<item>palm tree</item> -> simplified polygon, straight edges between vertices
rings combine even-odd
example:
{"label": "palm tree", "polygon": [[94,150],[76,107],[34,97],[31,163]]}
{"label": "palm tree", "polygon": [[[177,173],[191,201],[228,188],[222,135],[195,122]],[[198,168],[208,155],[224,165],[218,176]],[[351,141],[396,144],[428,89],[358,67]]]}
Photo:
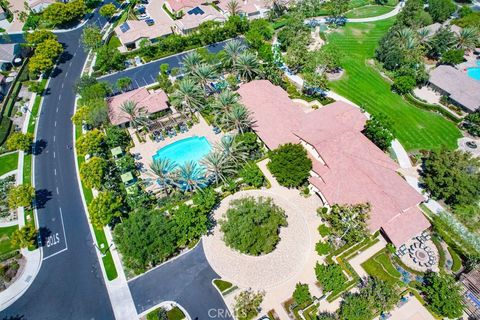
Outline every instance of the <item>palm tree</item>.
{"label": "palm tree", "polygon": [[215,115],[215,120],[221,123],[224,117],[232,108],[234,106],[239,104],[239,95],[235,92],[228,89],[224,89],[226,90],[221,91],[212,105]]}
{"label": "palm tree", "polygon": [[217,72],[215,66],[206,63],[202,63],[195,69],[192,75],[192,78],[198,82],[199,84],[203,89],[205,93],[207,93],[210,87],[210,83],[216,79],[217,77]]}
{"label": "palm tree", "polygon": [[181,190],[186,191],[193,191],[202,188],[206,183],[205,170],[201,167],[194,161],[189,161],[184,164],[180,166],[176,172],[176,184]]}
{"label": "palm tree", "polygon": [[237,15],[239,12],[240,6],[238,1],[236,0],[230,0],[227,4],[227,9],[230,15],[233,16]]}
{"label": "palm tree", "polygon": [[414,31],[408,28],[403,28],[397,32],[400,42],[403,48],[410,50],[415,48],[417,43],[417,39],[415,35]]}
{"label": "palm tree", "polygon": [[246,161],[248,157],[247,153],[245,149],[242,144],[235,139],[235,135],[224,135],[221,139],[214,147],[215,150],[224,154],[229,161],[235,164],[241,163]]}
{"label": "palm tree", "polygon": [[188,110],[192,114],[202,108],[204,104],[204,96],[202,90],[191,78],[185,78],[178,82],[178,86],[176,90],[172,93],[172,104],[184,110]]}
{"label": "palm tree", "polygon": [[176,163],[167,158],[156,158],[150,165],[150,170],[149,174],[154,176],[156,178],[157,182],[160,186],[166,193],[168,195],[175,184],[174,173],[177,167]]}
{"label": "palm tree", "polygon": [[226,114],[224,121],[225,126],[229,129],[235,129],[238,133],[243,133],[248,130],[252,127],[254,122],[251,117],[250,113],[244,106],[240,105],[235,105],[229,113]]}
{"label": "palm tree", "polygon": [[200,54],[196,51],[189,52],[191,53],[186,54],[182,61],[182,68],[185,75],[192,75],[200,64],[204,61]]}
{"label": "palm tree", "polygon": [[207,176],[214,178],[215,184],[218,184],[219,180],[225,182],[228,174],[232,174],[235,170],[233,168],[231,163],[225,154],[221,152],[214,150],[206,155],[201,161],[201,164],[206,167]]}
{"label": "palm tree", "polygon": [[417,33],[419,37],[419,42],[423,44],[426,44],[428,39],[430,35],[430,33],[429,29],[424,27],[418,30]]}
{"label": "palm tree", "polygon": [[142,127],[147,125],[150,121],[147,115],[147,110],[143,107],[139,107],[135,101],[127,100],[121,104],[120,109],[124,114],[123,117],[127,118],[129,123],[138,131],[138,127]]}
{"label": "palm tree", "polygon": [[235,65],[235,68],[241,78],[245,80],[249,81],[253,79],[255,75],[259,73],[259,66],[257,58],[254,53],[249,52],[245,51],[238,56],[237,61]]}
{"label": "palm tree", "polygon": [[226,43],[225,47],[224,45],[224,50],[225,54],[223,63],[227,67],[235,67],[236,64],[239,56],[245,49],[246,48],[244,44],[240,41],[235,39]]}
{"label": "palm tree", "polygon": [[476,47],[476,43],[480,35],[478,31],[474,28],[470,27],[466,27],[460,31],[460,34],[458,35],[457,46],[459,49],[470,50],[474,49]]}

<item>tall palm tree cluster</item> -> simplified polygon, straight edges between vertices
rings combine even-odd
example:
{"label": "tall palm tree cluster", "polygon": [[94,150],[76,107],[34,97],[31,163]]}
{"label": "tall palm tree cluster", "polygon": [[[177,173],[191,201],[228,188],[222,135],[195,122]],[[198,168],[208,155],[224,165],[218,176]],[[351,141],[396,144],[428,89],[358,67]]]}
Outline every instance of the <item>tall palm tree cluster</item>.
{"label": "tall palm tree cluster", "polygon": [[138,106],[138,104],[133,101],[128,100],[123,102],[120,108],[123,113],[123,117],[127,118],[127,119],[130,124],[136,131],[140,128],[147,126],[150,122],[147,111],[144,107]]}
{"label": "tall palm tree cluster", "polygon": [[156,158],[150,165],[149,175],[155,178],[157,183],[164,192],[168,195],[175,189],[186,192],[190,192],[205,187],[210,182],[217,184],[220,182],[224,182],[235,174],[242,164],[247,161],[247,153],[240,143],[236,141],[234,136],[224,136],[219,143],[214,146],[211,152],[204,157],[199,164],[193,161],[189,161],[180,166],[171,160],[166,158]]}
{"label": "tall palm tree cluster", "polygon": [[208,64],[196,50],[185,56],[182,62],[182,70],[184,78],[177,82],[176,89],[170,98],[172,103],[181,113],[192,115],[204,109],[207,105],[211,105],[214,110],[215,121],[218,125],[227,130],[235,130],[242,133],[249,129],[252,124],[251,116],[247,109],[239,103],[238,95],[228,89],[226,89],[218,94],[214,93],[211,83],[216,81],[224,70],[242,81],[250,81],[259,73],[259,64],[256,55],[246,50],[245,44],[238,40],[232,40],[227,43],[224,48],[224,55],[219,64]]}

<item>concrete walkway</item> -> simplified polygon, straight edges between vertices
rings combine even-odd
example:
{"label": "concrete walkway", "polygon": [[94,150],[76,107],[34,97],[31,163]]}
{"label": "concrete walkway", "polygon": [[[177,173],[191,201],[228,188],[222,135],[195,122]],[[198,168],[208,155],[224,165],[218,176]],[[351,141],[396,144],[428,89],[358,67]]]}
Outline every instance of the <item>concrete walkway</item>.
{"label": "concrete walkway", "polygon": [[376,253],[384,248],[385,248],[386,244],[387,244],[383,237],[379,236],[378,239],[381,240],[369,248],[362,252],[348,261],[352,267],[355,271],[361,278],[370,276],[366,272],[361,265],[363,263],[370,258]]}
{"label": "concrete walkway", "polygon": [[[385,20],[395,16],[400,12],[404,5],[404,1],[400,1],[395,7],[393,10],[385,14],[373,17],[363,18],[347,18],[347,22],[354,23],[365,23],[378,21],[383,20]],[[305,23],[307,23],[311,21],[315,21],[319,23],[326,23],[326,21],[327,17],[315,17],[311,18],[305,19]]]}

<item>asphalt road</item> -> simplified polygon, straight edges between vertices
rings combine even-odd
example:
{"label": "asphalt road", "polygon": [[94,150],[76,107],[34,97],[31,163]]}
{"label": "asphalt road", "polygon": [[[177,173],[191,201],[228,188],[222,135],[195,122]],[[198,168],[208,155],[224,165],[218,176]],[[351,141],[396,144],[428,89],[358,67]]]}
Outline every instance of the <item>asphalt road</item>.
{"label": "asphalt road", "polygon": [[141,276],[130,281],[129,285],[136,308],[139,314],[147,310],[163,301],[176,301],[187,310],[193,320],[217,319],[221,320],[225,319],[229,319],[233,320],[227,309],[221,296],[213,286],[212,280],[220,277],[212,270],[206,259],[203,248],[202,242],[191,251],[157,268],[152,270]]}
{"label": "asphalt road", "polygon": [[[79,42],[82,29],[69,32],[57,35],[66,48],[61,60],[51,78],[44,98],[41,115],[38,124],[36,147],[38,154],[34,157],[35,185],[37,191],[38,221],[42,236],[43,260],[39,273],[23,296],[8,308],[0,313],[3,319],[115,319],[93,243],[78,186],[73,150],[66,147],[73,144],[73,130],[70,118],[73,114],[75,96],[72,89],[75,82],[79,77],[85,61],[86,55]],[[102,23],[97,14],[88,23]]]}
{"label": "asphalt road", "polygon": [[[165,63],[169,65],[170,69],[175,68],[179,68],[183,59],[187,52],[177,54],[153,61],[137,67],[128,69],[108,75],[98,78],[99,81],[105,81],[109,83],[114,87],[118,79],[126,77],[131,79],[132,83],[129,90],[131,90],[151,84],[155,82],[160,70],[160,65]],[[212,53],[217,53],[222,50],[225,44],[230,40],[225,41],[207,46],[205,47]]]}

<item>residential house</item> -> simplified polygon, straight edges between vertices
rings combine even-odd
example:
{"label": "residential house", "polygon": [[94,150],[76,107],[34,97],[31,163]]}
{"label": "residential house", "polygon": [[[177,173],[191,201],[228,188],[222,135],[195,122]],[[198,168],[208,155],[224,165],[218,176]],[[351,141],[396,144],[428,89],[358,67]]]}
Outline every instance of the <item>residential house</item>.
{"label": "residential house", "polygon": [[42,11],[51,4],[57,2],[54,0],[29,0],[28,3],[28,5],[33,12],[38,13]]}
{"label": "residential house", "polygon": [[0,44],[0,70],[4,71],[9,70],[12,66],[14,62],[14,60],[20,56],[21,54],[21,48],[19,44],[17,42],[16,44],[12,43],[13,44]]}
{"label": "residential house", "polygon": [[463,296],[463,303],[466,312],[470,318],[468,319],[480,319],[480,267],[478,266],[466,274],[465,273],[460,276],[460,282],[462,286]]}
{"label": "residential house", "polygon": [[429,84],[432,88],[448,98],[454,104],[462,108],[468,112],[474,112],[480,108],[480,81],[474,79],[467,75],[466,73],[451,66],[445,65],[440,65],[430,72]]}
{"label": "residential house", "polygon": [[[249,19],[263,18],[270,9],[266,2],[261,0],[237,0],[238,10],[237,8],[239,14],[245,16]],[[230,11],[229,4],[232,0],[219,0],[218,6],[222,11],[223,14],[227,16],[230,15]]]}
{"label": "residential house", "polygon": [[134,102],[138,107],[143,109],[149,116],[159,112],[169,110],[168,98],[164,91],[160,90],[148,90],[143,87],[114,96],[107,99],[109,111],[108,112],[110,122],[114,125],[125,127],[129,126],[129,117],[121,108],[122,104],[128,101]]}
{"label": "residential house", "polygon": [[128,20],[115,28],[114,30],[116,34],[123,46],[134,49],[139,47],[142,41],[146,40],[150,41],[154,41],[159,38],[167,36],[173,33],[172,29],[169,25],[160,23],[156,23],[152,25],[148,25],[146,21],[142,20],[141,21],[133,20]]}
{"label": "residential house", "polygon": [[385,237],[398,247],[430,226],[430,224],[417,205],[425,199],[398,174],[399,165],[362,134],[366,119],[361,110],[344,102],[338,101],[307,113],[290,99],[286,91],[266,80],[256,80],[241,86],[238,91],[242,102],[252,114],[255,124],[254,130],[270,150],[286,143],[298,143],[304,146],[312,160],[313,166],[309,180],[311,187],[326,205],[370,203],[371,209],[368,225],[370,232],[381,230]]}
{"label": "residential house", "polygon": [[185,13],[187,11],[207,2],[208,1],[202,0],[166,0],[164,4],[167,10],[169,10],[173,15],[177,15],[182,13],[181,12]]}
{"label": "residential house", "polygon": [[185,35],[193,31],[199,27],[203,23],[208,21],[212,21],[223,22],[226,20],[222,13],[216,10],[213,6],[207,5],[199,5],[189,10],[183,15],[181,19],[175,20],[174,29],[176,33]]}

